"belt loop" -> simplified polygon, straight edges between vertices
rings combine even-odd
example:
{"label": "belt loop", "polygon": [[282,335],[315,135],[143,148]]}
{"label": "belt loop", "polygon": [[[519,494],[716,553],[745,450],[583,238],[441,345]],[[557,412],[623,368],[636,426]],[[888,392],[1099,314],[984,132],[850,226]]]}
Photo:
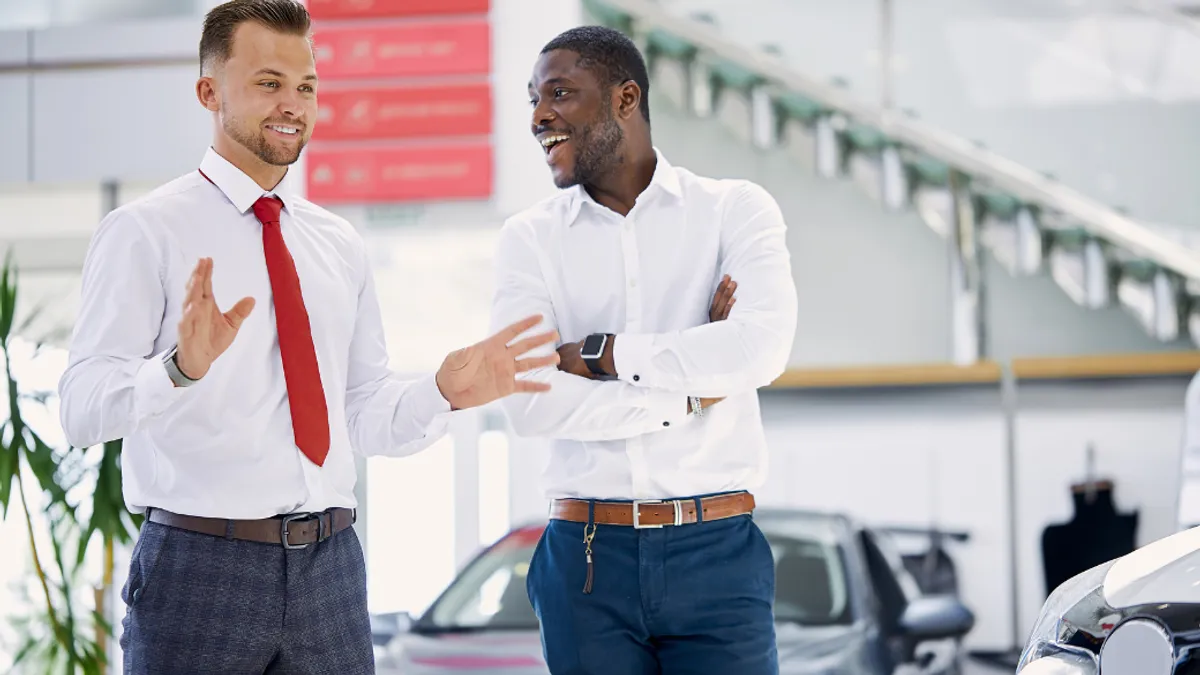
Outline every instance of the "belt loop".
{"label": "belt loop", "polygon": [[585,527],[585,530],[593,526],[594,525],[595,517],[594,510],[595,512],[595,500],[589,499],[588,504],[588,521]]}
{"label": "belt loop", "polygon": [[696,523],[699,524],[704,522],[704,516],[703,512],[702,499],[699,497],[695,497],[694,499],[696,510]]}
{"label": "belt loop", "polygon": [[231,519],[226,519],[226,529],[225,538],[228,540],[234,540],[235,522]]}

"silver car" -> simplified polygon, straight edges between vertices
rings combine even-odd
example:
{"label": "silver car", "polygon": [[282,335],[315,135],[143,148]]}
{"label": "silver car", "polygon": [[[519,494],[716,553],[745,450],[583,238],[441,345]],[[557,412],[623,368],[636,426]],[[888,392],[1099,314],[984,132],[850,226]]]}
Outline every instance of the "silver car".
{"label": "silver car", "polygon": [[1200,675],[1200,526],[1168,537],[1080,574],[1059,586],[1047,599],[1024,650],[1016,672],[1021,675]]}
{"label": "silver car", "polygon": [[[776,617],[780,668],[783,675],[952,675],[959,672],[959,641],[973,626],[974,616],[953,596],[923,596],[900,556],[894,553],[887,537],[836,514],[759,510],[754,517],[770,543],[777,563]],[[525,577],[533,550],[542,534],[544,523],[516,529],[476,557],[418,620],[410,622],[404,617],[390,627],[397,635],[388,638],[386,619],[378,617],[380,640],[378,670],[381,675],[439,675],[488,673],[492,675],[547,675],[535,615],[525,590]]]}

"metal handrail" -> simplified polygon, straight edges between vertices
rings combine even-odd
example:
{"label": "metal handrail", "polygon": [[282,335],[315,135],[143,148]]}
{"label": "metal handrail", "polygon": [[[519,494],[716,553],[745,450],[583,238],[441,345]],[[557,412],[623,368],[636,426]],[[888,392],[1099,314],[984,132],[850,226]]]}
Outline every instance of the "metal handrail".
{"label": "metal handrail", "polygon": [[922,122],[908,115],[869,104],[855,97],[847,90],[801,73],[773,54],[748,48],[723,39],[712,25],[667,12],[650,0],[604,0],[605,4],[632,17],[640,30],[660,29],[694,45],[702,51],[736,64],[771,82],[805,96],[862,123],[876,128],[886,136],[918,150],[969,175],[986,179],[994,186],[1025,202],[1037,204],[1070,219],[1092,234],[1136,256],[1147,259],[1188,279],[1200,281],[1200,255],[1105,205],[1040,173],[977,144]]}

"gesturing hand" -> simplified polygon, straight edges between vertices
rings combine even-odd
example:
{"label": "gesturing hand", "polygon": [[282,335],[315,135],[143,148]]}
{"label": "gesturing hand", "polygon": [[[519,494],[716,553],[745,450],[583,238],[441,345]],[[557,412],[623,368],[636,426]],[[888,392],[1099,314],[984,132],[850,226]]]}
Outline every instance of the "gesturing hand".
{"label": "gesturing hand", "polygon": [[542,357],[517,358],[530,351],[557,339],[557,332],[551,331],[528,337],[510,345],[519,335],[541,322],[542,316],[535,315],[514,323],[487,339],[449,354],[436,374],[436,383],[454,411],[483,405],[517,392],[528,393],[549,391],[549,384],[516,379],[515,374],[558,364],[559,358],[557,351]]}
{"label": "gesturing hand", "polygon": [[213,262],[211,258],[204,258],[199,261],[188,282],[182,318],[178,326],[178,339],[176,362],[183,374],[192,379],[199,379],[206,374],[214,361],[230,346],[245,319],[250,315],[255,303],[254,298],[246,297],[238,301],[226,314],[220,311],[213,295],[212,284]]}
{"label": "gesturing hand", "polygon": [[723,278],[716,291],[710,309],[710,322],[717,322],[728,318],[733,305],[737,301],[733,294],[737,287],[737,283],[731,279],[730,275],[725,275]]}

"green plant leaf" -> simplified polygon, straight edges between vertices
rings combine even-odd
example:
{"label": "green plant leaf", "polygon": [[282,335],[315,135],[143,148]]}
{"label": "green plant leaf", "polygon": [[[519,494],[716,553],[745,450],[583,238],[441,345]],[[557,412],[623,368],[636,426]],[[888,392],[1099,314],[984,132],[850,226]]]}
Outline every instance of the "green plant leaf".
{"label": "green plant leaf", "polygon": [[[1,443],[0,448],[0,519],[6,518],[13,480],[18,466],[18,449],[7,443]],[[0,423],[0,437],[3,437],[9,426],[7,421]]]}
{"label": "green plant leaf", "polygon": [[[66,490],[57,479],[59,463],[53,449],[44,443],[37,434],[30,429],[26,429],[28,439],[24,444],[26,448],[26,460],[43,489],[50,497],[52,504],[61,504],[73,513],[73,508],[68,504]],[[29,441],[33,441],[31,449]]]}
{"label": "green plant leaf", "polygon": [[12,264],[12,250],[8,249],[3,269],[0,273],[0,342],[7,346],[8,342],[11,337],[11,331],[14,318],[17,298],[17,276]]}

